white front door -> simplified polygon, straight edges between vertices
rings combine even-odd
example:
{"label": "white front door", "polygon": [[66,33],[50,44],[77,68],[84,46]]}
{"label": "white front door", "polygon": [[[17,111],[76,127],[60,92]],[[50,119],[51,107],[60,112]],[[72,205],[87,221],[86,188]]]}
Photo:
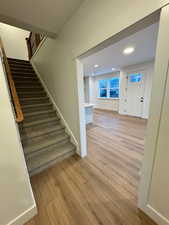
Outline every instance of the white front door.
{"label": "white front door", "polygon": [[135,73],[128,73],[127,76],[127,85],[126,90],[127,94],[126,103],[126,113],[129,115],[138,117],[142,117],[143,112],[144,94],[144,72],[139,72]]}

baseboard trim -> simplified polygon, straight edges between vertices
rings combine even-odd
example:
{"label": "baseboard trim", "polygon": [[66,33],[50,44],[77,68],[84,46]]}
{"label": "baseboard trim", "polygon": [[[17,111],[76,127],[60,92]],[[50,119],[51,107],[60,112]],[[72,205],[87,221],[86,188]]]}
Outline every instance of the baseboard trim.
{"label": "baseboard trim", "polygon": [[37,208],[35,203],[33,206],[24,212],[13,220],[8,223],[7,225],[20,225],[24,224],[34,217],[37,213]]}
{"label": "baseboard trim", "polygon": [[66,126],[65,127],[65,132],[70,136],[70,140],[76,147],[76,152],[80,157],[81,155],[80,150],[78,142],[75,137],[73,133],[61,112],[61,111],[57,105],[56,104],[53,98],[53,97],[49,91],[45,83],[42,79],[39,72],[34,63],[32,59],[30,62],[37,75],[41,82],[48,96],[55,108],[61,121],[62,125]]}
{"label": "baseboard trim", "polygon": [[118,111],[113,110],[109,109],[105,109],[94,107],[95,110],[104,111],[102,112],[106,111],[104,112],[109,112],[118,113],[119,115]]}
{"label": "baseboard trim", "polygon": [[146,223],[153,225],[159,225],[153,220],[151,220],[153,219],[149,217],[143,210],[139,209],[138,208],[139,212],[139,216],[141,220],[141,222],[144,224],[148,224]]}
{"label": "baseboard trim", "polygon": [[169,225],[169,220],[162,215],[162,214],[155,210],[152,206],[148,204],[145,208],[144,211],[149,217],[153,218],[154,221],[156,221],[155,225],[158,224],[156,225],[160,224],[158,225],[162,224],[165,225]]}

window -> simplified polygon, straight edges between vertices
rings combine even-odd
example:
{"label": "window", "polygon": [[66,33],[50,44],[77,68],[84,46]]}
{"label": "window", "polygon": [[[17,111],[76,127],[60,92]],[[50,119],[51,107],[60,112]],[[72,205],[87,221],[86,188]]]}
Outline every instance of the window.
{"label": "window", "polygon": [[112,78],[103,80],[99,80],[99,97],[102,98],[119,98],[119,77],[114,77]]}
{"label": "window", "polygon": [[140,82],[142,78],[142,74],[140,73],[136,73],[134,74],[130,74],[130,82],[134,83],[139,82]]}

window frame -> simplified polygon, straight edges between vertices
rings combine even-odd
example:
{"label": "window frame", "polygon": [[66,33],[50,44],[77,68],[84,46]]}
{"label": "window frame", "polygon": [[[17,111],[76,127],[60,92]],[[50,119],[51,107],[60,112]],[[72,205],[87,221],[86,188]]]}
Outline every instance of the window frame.
{"label": "window frame", "polygon": [[[119,99],[119,95],[118,97],[110,97],[110,90],[117,90],[117,88],[120,92],[120,77],[118,76],[116,76],[114,77],[102,79],[99,79],[98,82],[98,98],[101,99],[115,99],[115,100]],[[117,87],[111,88],[110,85],[110,81],[113,79],[117,79],[118,77],[119,83],[118,89]],[[100,81],[102,80],[106,80],[107,84],[107,87],[105,88],[100,88]],[[100,95],[101,91],[100,93],[101,90],[107,90],[107,97],[101,97]]]}

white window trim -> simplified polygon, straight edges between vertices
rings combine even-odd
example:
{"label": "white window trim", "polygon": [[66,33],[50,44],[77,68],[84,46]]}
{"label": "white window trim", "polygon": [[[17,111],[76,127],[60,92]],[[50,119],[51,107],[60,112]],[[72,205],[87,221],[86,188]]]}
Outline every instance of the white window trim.
{"label": "white window trim", "polygon": [[[119,97],[115,98],[116,97],[110,97],[110,89],[114,90],[112,89],[118,89],[116,88],[110,88],[110,82],[109,81],[113,78],[119,78],[119,82],[120,82],[120,78],[118,77],[113,77],[111,78],[107,78],[98,80],[98,97],[96,98],[101,99],[106,99],[104,100],[109,99],[109,100],[113,99],[111,100],[118,99],[119,99]],[[99,85],[99,81],[101,80],[107,80],[107,88],[100,88]],[[100,97],[100,90],[103,89],[107,90],[107,97]],[[120,83],[118,88],[119,89],[120,89]]]}

